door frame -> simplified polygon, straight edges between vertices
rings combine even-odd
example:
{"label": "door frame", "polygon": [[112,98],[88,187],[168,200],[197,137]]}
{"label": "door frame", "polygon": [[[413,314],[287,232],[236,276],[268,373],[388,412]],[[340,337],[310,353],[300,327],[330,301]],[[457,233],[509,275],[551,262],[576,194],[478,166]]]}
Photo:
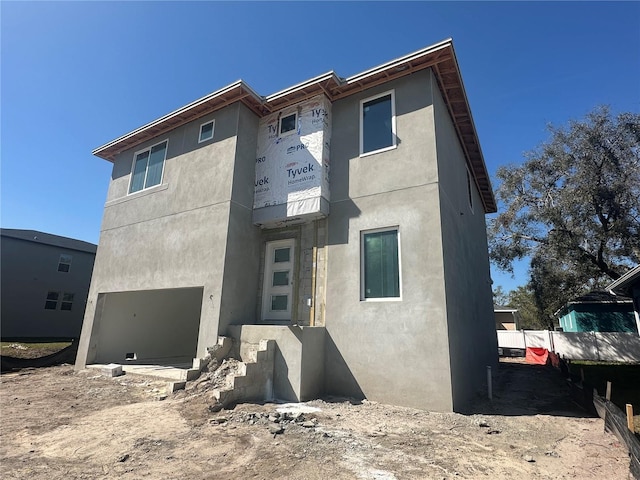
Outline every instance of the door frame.
{"label": "door frame", "polygon": [[[296,277],[296,238],[292,237],[289,238],[265,242],[264,270],[261,309],[261,315],[260,317],[262,322],[282,322],[286,323],[291,322],[294,316],[294,308],[295,304],[294,297],[296,290],[295,285]],[[289,247],[290,251],[289,261],[282,265],[287,267],[290,273],[289,278],[289,283],[286,287],[282,286],[273,287],[272,283],[273,273],[279,271],[274,260],[275,254],[275,249]],[[284,294],[288,295],[288,309],[281,313],[274,313],[271,309],[271,298],[274,293]]]}

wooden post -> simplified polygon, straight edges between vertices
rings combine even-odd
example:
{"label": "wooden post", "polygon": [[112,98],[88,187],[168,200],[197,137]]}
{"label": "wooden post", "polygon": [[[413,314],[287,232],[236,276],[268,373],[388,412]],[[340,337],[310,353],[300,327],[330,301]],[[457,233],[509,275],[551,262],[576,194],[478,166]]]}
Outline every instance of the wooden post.
{"label": "wooden post", "polygon": [[607,401],[610,401],[611,399],[611,391],[612,385],[610,381],[607,381],[606,388],[606,393],[605,397]]}
{"label": "wooden post", "polygon": [[629,430],[634,433],[634,431],[633,407],[632,404],[626,404],[627,425]]}
{"label": "wooden post", "polygon": [[317,246],[313,246],[312,251],[312,275],[311,298],[309,325],[311,326],[315,326],[315,315],[316,293],[316,280],[317,258]]}

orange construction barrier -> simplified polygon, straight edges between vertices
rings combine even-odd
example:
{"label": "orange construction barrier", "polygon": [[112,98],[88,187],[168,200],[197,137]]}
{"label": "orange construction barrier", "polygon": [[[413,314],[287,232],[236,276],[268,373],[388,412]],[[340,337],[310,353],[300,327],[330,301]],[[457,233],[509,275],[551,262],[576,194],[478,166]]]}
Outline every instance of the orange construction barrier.
{"label": "orange construction barrier", "polygon": [[527,363],[532,364],[546,365],[549,361],[549,352],[546,348],[532,347],[526,347],[526,354],[525,358]]}

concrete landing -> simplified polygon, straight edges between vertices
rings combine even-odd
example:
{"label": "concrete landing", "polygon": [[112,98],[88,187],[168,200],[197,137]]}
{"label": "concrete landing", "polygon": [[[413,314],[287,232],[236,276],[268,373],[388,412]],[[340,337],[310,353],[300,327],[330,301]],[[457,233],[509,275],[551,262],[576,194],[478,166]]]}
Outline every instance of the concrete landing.
{"label": "concrete landing", "polygon": [[[172,366],[148,364],[141,365],[121,364],[123,372],[127,374],[139,375],[164,380],[175,382],[190,380],[193,375],[192,365],[188,363],[180,365],[172,365]],[[88,369],[102,371],[108,366],[104,364],[93,364],[85,366]],[[199,375],[199,370],[195,372]]]}

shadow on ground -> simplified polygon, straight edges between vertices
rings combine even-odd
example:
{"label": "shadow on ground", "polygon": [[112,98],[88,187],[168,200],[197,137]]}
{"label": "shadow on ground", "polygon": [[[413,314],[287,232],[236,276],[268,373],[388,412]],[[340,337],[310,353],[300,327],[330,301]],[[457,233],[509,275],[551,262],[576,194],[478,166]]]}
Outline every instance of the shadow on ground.
{"label": "shadow on ground", "polygon": [[541,414],[568,417],[593,417],[592,413],[587,412],[572,400],[569,380],[562,375],[560,371],[551,366],[537,365],[528,364],[517,360],[510,359],[501,361],[497,370],[493,372],[493,400],[489,402],[488,398],[479,398],[468,410],[460,413],[471,414],[483,414],[512,416],[535,415]]}

